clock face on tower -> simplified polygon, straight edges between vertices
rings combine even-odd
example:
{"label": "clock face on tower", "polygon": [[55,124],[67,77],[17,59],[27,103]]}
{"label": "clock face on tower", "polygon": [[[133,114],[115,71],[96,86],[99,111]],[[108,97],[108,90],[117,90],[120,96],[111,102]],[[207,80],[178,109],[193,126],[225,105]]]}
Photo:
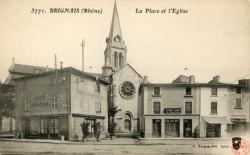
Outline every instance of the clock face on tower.
{"label": "clock face on tower", "polygon": [[121,37],[118,35],[117,34],[114,38],[114,41],[119,42],[121,41]]}
{"label": "clock face on tower", "polygon": [[125,81],[125,83],[124,81],[120,87],[120,93],[122,97],[126,99],[130,99],[134,96],[135,92],[135,87],[131,82],[127,81]]}

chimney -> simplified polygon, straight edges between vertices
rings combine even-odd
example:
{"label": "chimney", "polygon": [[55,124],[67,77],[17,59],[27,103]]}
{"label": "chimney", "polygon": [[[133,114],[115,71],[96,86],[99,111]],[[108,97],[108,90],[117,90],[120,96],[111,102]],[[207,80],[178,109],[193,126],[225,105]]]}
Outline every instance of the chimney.
{"label": "chimney", "polygon": [[148,77],[147,76],[143,76],[143,81],[144,83],[148,83]]}
{"label": "chimney", "polygon": [[219,83],[220,81],[220,76],[218,75],[213,77],[213,81]]}
{"label": "chimney", "polygon": [[54,63],[55,67],[54,65],[55,69],[57,69],[57,55],[55,53],[55,65]]}
{"label": "chimney", "polygon": [[64,68],[63,67],[63,62],[60,62],[60,69]]}
{"label": "chimney", "polygon": [[189,82],[191,83],[195,83],[195,76],[193,75],[192,74],[189,78]]}

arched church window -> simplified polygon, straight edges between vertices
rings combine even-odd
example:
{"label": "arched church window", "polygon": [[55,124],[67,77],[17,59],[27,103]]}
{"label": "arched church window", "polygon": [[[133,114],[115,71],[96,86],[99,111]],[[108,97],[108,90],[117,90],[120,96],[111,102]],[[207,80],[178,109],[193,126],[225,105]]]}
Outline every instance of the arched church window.
{"label": "arched church window", "polygon": [[122,67],[123,65],[123,58],[122,53],[119,53],[119,67]]}
{"label": "arched church window", "polygon": [[131,131],[131,118],[130,114],[126,113],[125,115],[125,119],[124,122],[125,120],[124,126],[125,124],[125,130],[127,130]]}
{"label": "arched church window", "polygon": [[118,55],[116,51],[114,54],[114,66],[117,67],[118,62],[117,64],[118,59]]}

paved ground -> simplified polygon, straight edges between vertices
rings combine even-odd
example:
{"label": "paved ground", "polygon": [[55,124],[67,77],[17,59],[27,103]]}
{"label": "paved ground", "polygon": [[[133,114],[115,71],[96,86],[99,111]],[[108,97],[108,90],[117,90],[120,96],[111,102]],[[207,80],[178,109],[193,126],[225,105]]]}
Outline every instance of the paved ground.
{"label": "paved ground", "polygon": [[92,139],[84,143],[80,142],[73,142],[50,140],[30,140],[0,139],[0,155],[15,154],[52,154],[52,155],[57,154],[61,155],[68,154],[78,155],[83,154],[83,155],[116,154],[153,154],[221,154],[219,155],[226,154],[228,155],[233,154],[231,150],[231,139],[174,139],[168,140],[164,139],[150,140],[141,140],[125,138],[118,138],[114,140],[109,140],[107,139],[100,142],[96,142]]}

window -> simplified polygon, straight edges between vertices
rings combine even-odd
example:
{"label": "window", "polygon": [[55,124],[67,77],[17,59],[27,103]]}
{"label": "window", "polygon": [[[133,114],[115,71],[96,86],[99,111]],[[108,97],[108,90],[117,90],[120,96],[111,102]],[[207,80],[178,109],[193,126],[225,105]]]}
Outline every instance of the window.
{"label": "window", "polygon": [[90,123],[89,124],[88,129],[90,133],[93,133],[94,132],[94,128],[95,120],[94,119],[90,119],[85,121]]}
{"label": "window", "polygon": [[57,98],[55,97],[54,96],[51,100],[51,108],[55,109],[56,107],[57,109]]}
{"label": "window", "polygon": [[88,111],[89,109],[89,102],[86,100],[84,103],[84,110]]}
{"label": "window", "polygon": [[40,121],[40,133],[43,134],[49,132],[47,131],[48,129],[47,128],[48,124],[47,123],[47,119],[45,118],[41,118]]}
{"label": "window", "polygon": [[114,85],[111,87],[112,91],[110,92],[113,92],[113,95],[116,95],[116,85]]}
{"label": "window", "polygon": [[160,87],[154,87],[154,91],[153,89],[154,93],[154,96],[160,96]]}
{"label": "window", "polygon": [[114,54],[114,66],[117,67],[118,65],[117,63],[118,59],[118,55],[116,51]]}
{"label": "window", "polygon": [[96,113],[100,113],[101,111],[101,102],[98,101],[95,103]]}
{"label": "window", "polygon": [[236,88],[236,92],[237,94],[241,94],[241,88]]}
{"label": "window", "polygon": [[227,124],[227,131],[226,129],[227,133],[232,133],[232,124]]}
{"label": "window", "polygon": [[156,114],[160,114],[160,102],[153,102],[153,113]]}
{"label": "window", "polygon": [[119,68],[123,66],[123,58],[122,53],[119,53]]}
{"label": "window", "polygon": [[186,87],[186,94],[187,96],[191,96],[192,94],[192,87]]}
{"label": "window", "polygon": [[50,133],[53,134],[58,134],[58,119],[57,118],[53,118],[51,119],[50,120]]}
{"label": "window", "polygon": [[28,99],[25,99],[24,104],[24,109],[27,113],[30,109],[30,105]]}
{"label": "window", "polygon": [[217,102],[211,102],[211,114],[217,114]]}
{"label": "window", "polygon": [[185,102],[185,113],[188,114],[192,114],[192,102]]}
{"label": "window", "polygon": [[241,100],[241,98],[236,98],[236,104],[235,109],[242,109]]}
{"label": "window", "polygon": [[213,96],[217,96],[217,88],[213,87],[211,89],[211,95]]}

